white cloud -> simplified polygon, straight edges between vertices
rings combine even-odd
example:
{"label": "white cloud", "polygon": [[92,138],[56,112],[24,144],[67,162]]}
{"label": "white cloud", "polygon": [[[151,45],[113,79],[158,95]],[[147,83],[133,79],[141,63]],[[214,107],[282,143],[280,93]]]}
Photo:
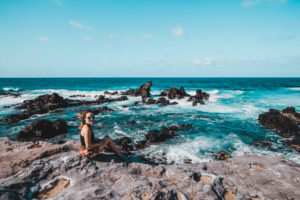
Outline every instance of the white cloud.
{"label": "white cloud", "polygon": [[110,39],[114,39],[118,38],[118,36],[114,34],[111,34],[111,33],[106,36]]}
{"label": "white cloud", "polygon": [[76,22],[72,20],[69,21],[69,22],[72,26],[76,28],[81,29],[91,30],[92,28],[93,27],[83,25],[83,24]]}
{"label": "white cloud", "polygon": [[242,2],[242,6],[246,7],[250,7],[258,4],[264,4],[270,6],[278,6],[278,5],[286,3],[289,0],[243,0]]}
{"label": "white cloud", "polygon": [[280,35],[277,37],[281,40],[290,40],[295,38],[295,36],[291,34],[287,34],[289,35]]}
{"label": "white cloud", "polygon": [[4,61],[8,59],[4,56],[1,56],[0,59],[0,61]]}
{"label": "white cloud", "polygon": [[182,27],[178,25],[179,26],[177,26],[171,30],[172,34],[176,37],[180,37],[183,36],[184,33]]}
{"label": "white cloud", "polygon": [[147,39],[153,39],[152,35],[147,33],[145,33],[141,35],[142,38]]}
{"label": "white cloud", "polygon": [[208,57],[204,57],[203,59],[195,58],[194,60],[194,64],[197,65],[211,65],[213,61],[212,59]]}
{"label": "white cloud", "polygon": [[92,39],[91,36],[87,35],[86,35],[82,38],[85,40],[91,40]]}
{"label": "white cloud", "polygon": [[41,36],[38,38],[38,40],[46,42],[49,42],[51,40],[47,37]]}

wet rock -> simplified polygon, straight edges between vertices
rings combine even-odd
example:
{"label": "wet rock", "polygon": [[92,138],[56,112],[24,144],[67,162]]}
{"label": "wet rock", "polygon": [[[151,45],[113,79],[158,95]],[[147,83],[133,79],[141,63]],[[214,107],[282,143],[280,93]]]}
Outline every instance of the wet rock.
{"label": "wet rock", "polygon": [[95,104],[101,104],[111,102],[119,101],[123,101],[128,100],[128,97],[127,96],[123,96],[113,99],[109,98],[105,98],[105,96],[101,95],[99,97],[95,102]]}
{"label": "wet rock", "polygon": [[32,100],[25,100],[21,105],[16,108],[21,109],[25,109],[30,112],[32,112],[35,114],[41,114],[49,112],[50,110],[54,110],[58,108],[63,108],[68,107],[68,102],[64,98],[59,96],[57,93],[53,93],[53,94],[49,95],[51,94],[42,95]]}
{"label": "wet rock", "polygon": [[152,98],[147,98],[146,101],[145,99],[143,103],[150,105],[152,104],[156,104],[156,100],[155,100]]}
{"label": "wet rock", "polygon": [[21,96],[23,94],[15,93],[11,93],[7,92],[7,93],[0,92],[0,97],[9,97],[7,96],[16,98]]}
{"label": "wet rock", "polygon": [[134,121],[129,121],[125,124],[129,125],[132,125],[136,124],[136,121],[132,120]]}
{"label": "wet rock", "polygon": [[160,97],[156,103],[162,106],[165,106],[170,105],[170,101],[163,97],[161,97],[161,99]]}
{"label": "wet rock", "polygon": [[179,127],[181,130],[187,130],[191,128],[193,126],[190,124],[180,124]]}
{"label": "wet rock", "polygon": [[121,151],[122,150],[127,152],[135,150],[134,149],[133,141],[128,137],[122,137],[120,138],[119,138],[115,140],[114,141],[115,144],[121,147]]}
{"label": "wet rock", "polygon": [[[28,118],[35,114],[42,114],[50,112],[53,113],[62,111],[61,108],[71,107],[78,106],[95,104],[97,105],[99,104],[112,102],[119,101],[123,101],[128,100],[127,96],[122,96],[114,99],[110,98],[105,98],[105,96],[101,95],[99,97],[96,101],[87,101],[75,100],[65,99],[61,97],[56,93],[51,94],[43,95],[42,95],[32,100],[28,100],[24,101],[21,105],[15,108],[24,110],[23,112],[9,115],[1,119],[1,121],[8,124],[12,124]],[[95,113],[111,111],[112,110],[105,107],[103,108],[97,109],[96,108]]]}
{"label": "wet rock", "polygon": [[190,95],[186,93],[183,87],[181,85],[180,89],[175,88],[175,87],[169,89],[165,89],[163,92],[161,92],[160,96],[166,96],[170,99],[176,99],[174,98],[181,99],[185,97],[190,96]]}
{"label": "wet rock", "polygon": [[16,107],[18,109],[26,110],[21,113],[8,115],[1,120],[5,122],[5,123],[10,124],[16,123],[20,121],[28,118],[35,114],[43,114],[54,110],[60,108],[64,108],[68,107],[68,101],[65,99],[61,97],[56,93],[52,93],[54,94],[48,95],[50,94],[42,95],[32,100],[25,100],[21,105]]}
{"label": "wet rock", "polygon": [[[175,125],[168,127],[163,127],[159,130],[149,130],[147,134],[145,136],[146,139],[141,141],[134,145],[136,150],[142,149],[152,144],[158,143],[161,142],[165,142],[165,141],[174,137],[175,137],[175,132],[181,130],[185,130],[191,127],[191,126],[183,124],[180,126],[175,126]],[[190,160],[189,162],[191,162]]]}
{"label": "wet rock", "polygon": [[[283,137],[287,137],[287,138],[295,136],[299,137],[300,135],[300,129],[296,120],[294,120],[290,117],[285,116],[283,113],[288,114],[294,113],[294,109],[288,108],[287,108],[283,110],[285,112],[280,112],[279,110],[271,109],[266,113],[262,114],[259,115],[258,120],[262,125],[277,132],[278,133]],[[297,117],[294,115],[293,115],[293,116]]]}
{"label": "wet rock", "polygon": [[150,91],[152,85],[152,81],[148,81],[148,83],[139,87],[137,91],[137,94],[140,94],[142,98],[146,98],[151,96]]}
{"label": "wet rock", "polygon": [[254,140],[253,142],[255,146],[260,147],[271,147],[272,145],[272,143],[267,141]]}
{"label": "wet rock", "polygon": [[290,146],[296,150],[296,151],[300,153],[300,138],[295,138],[291,140],[289,140],[285,143]]}
{"label": "wet rock", "polygon": [[166,140],[174,137],[175,135],[175,131],[179,130],[177,126],[172,126],[170,127],[162,127],[162,129],[160,130],[152,130],[148,131],[147,135],[145,136],[147,141],[147,142],[152,143],[162,142],[166,141]]}
{"label": "wet rock", "polygon": [[65,120],[61,119],[56,119],[58,120],[53,121],[53,126],[57,135],[58,135],[62,134],[67,133],[68,129],[68,126]]}
{"label": "wet rock", "polygon": [[105,90],[104,95],[117,95],[118,93],[118,91],[112,92],[106,91]]}
{"label": "wet rock", "polygon": [[218,152],[217,152],[214,157],[215,157],[216,160],[225,160],[231,157],[228,153],[222,150]]}
{"label": "wet rock", "polygon": [[53,122],[44,119],[40,119],[31,123],[21,130],[17,137],[18,140],[26,141],[31,140],[35,141],[38,140],[42,140],[52,138],[59,135],[66,133],[68,127],[65,121],[61,119],[58,119]]}
{"label": "wet rock", "polygon": [[195,106],[199,103],[201,104],[205,104],[205,100],[206,102],[209,98],[209,94],[205,92],[202,91],[202,90],[198,90],[197,89],[196,94],[195,96],[188,97],[190,98],[186,101],[191,101],[193,102],[192,105]]}
{"label": "wet rock", "polygon": [[230,151],[236,151],[237,149],[233,147],[232,148],[231,146]]}
{"label": "wet rock", "polygon": [[24,113],[12,114],[7,116],[1,119],[1,121],[7,124],[13,124],[29,118],[31,115],[30,113],[22,112]]}
{"label": "wet rock", "polygon": [[134,90],[136,89],[130,89],[124,92],[121,92],[122,95],[137,96],[141,96],[143,100],[144,99],[147,98],[151,96],[150,91],[152,85],[152,81],[148,81],[147,84],[141,85],[138,89]]}
{"label": "wet rock", "polygon": [[110,108],[106,107],[108,106],[103,106],[105,107],[102,107],[92,110],[92,112],[95,116],[96,115],[100,113],[104,113],[109,112],[114,110]]}
{"label": "wet rock", "polygon": [[86,95],[76,94],[78,95],[72,95],[68,96],[71,98],[75,98],[82,97],[80,98],[85,97],[86,97]]}

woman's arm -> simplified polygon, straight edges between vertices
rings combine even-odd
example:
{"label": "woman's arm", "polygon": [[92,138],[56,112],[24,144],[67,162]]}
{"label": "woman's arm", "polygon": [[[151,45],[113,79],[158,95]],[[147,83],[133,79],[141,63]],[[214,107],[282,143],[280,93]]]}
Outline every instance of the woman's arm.
{"label": "woman's arm", "polygon": [[93,148],[100,145],[96,144],[92,144],[91,141],[91,130],[89,128],[85,127],[83,127],[81,131],[82,131],[82,135],[84,136],[84,140],[86,145],[86,148],[89,149]]}

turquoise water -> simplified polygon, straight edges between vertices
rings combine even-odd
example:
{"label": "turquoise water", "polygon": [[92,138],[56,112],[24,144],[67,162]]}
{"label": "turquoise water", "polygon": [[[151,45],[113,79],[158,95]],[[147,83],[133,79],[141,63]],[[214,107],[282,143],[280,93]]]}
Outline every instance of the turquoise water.
{"label": "turquoise water", "polygon": [[[257,120],[259,114],[265,112],[270,108],[282,109],[288,106],[294,106],[299,113],[300,109],[300,78],[15,78],[1,78],[0,83],[0,91],[23,93],[21,97],[16,98],[8,97],[0,97],[0,118],[18,111],[13,108],[3,108],[4,105],[16,104],[28,99],[32,99],[43,94],[50,94],[55,92],[66,98],[76,94],[83,94],[88,97],[77,98],[86,100],[95,99],[95,95],[99,95],[106,91],[125,90],[131,88],[136,88],[150,80],[154,83],[150,92],[155,99],[164,89],[183,86],[188,93],[193,95],[198,88],[210,93],[210,100],[204,105],[193,106],[186,99],[176,100],[179,105],[163,107],[156,105],[139,105],[137,109],[131,108],[123,108],[122,105],[130,105],[141,99],[137,97],[129,97],[128,101],[117,102],[99,105],[110,107],[116,111],[103,114],[97,114],[94,126],[94,132],[99,138],[109,134],[112,138],[127,136],[136,141],[141,140],[149,129],[157,129],[163,126],[178,125],[182,123],[193,124],[192,129],[178,132],[178,136],[165,143],[150,146],[141,152],[157,157],[166,157],[169,162],[181,163],[186,159],[192,159],[192,163],[210,160],[212,156],[211,151],[216,152],[220,150],[226,150],[234,156],[249,152],[286,157],[300,164],[300,155],[284,144],[285,139],[281,138],[274,132],[261,127]],[[70,139],[79,140],[79,132],[77,128],[79,121],[74,115],[87,107],[66,108],[62,113],[40,115],[13,125],[0,124],[0,134],[14,139],[20,130],[33,121],[40,118],[52,119],[61,118],[65,119],[70,127],[67,134],[54,139],[53,141]],[[254,144],[256,140],[271,141],[272,147],[258,147]],[[130,120],[135,120],[137,125],[125,125]],[[229,151],[232,146],[237,151]],[[99,106],[89,106],[90,109]]]}

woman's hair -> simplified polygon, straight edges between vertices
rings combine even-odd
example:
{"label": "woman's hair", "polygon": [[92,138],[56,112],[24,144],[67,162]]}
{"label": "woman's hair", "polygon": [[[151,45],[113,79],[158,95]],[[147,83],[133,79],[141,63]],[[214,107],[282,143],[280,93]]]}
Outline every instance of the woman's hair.
{"label": "woman's hair", "polygon": [[86,110],[83,112],[77,114],[77,118],[78,116],[81,120],[81,122],[79,126],[79,129],[82,129],[83,125],[84,127],[86,115],[89,113],[94,113],[92,111],[88,109],[89,110]]}

